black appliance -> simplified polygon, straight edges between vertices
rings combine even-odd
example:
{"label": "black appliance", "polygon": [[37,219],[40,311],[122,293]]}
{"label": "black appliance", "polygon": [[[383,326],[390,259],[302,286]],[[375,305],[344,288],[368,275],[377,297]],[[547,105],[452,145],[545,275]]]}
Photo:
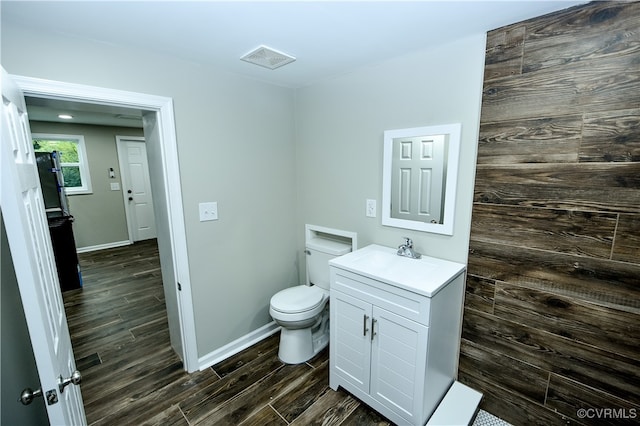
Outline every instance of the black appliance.
{"label": "black appliance", "polygon": [[49,228],[60,285],[62,291],[80,288],[82,287],[81,274],[76,249],[72,226],[73,220],[72,216],[48,218]]}
{"label": "black appliance", "polygon": [[80,288],[82,287],[82,281],[73,232],[73,216],[70,215],[59,160],[59,153],[55,151],[51,153],[45,152],[35,152],[42,191],[58,276],[62,291]]}
{"label": "black appliance", "polygon": [[44,201],[46,213],[48,218],[66,216],[70,216],[64,185],[59,158],[59,153],[55,151],[51,153],[47,152],[35,152],[38,170]]}

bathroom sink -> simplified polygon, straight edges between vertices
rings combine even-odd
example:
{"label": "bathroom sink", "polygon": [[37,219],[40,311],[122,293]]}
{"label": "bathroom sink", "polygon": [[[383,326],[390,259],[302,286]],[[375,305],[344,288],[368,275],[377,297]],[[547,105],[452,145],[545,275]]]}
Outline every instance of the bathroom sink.
{"label": "bathroom sink", "polygon": [[373,244],[340,257],[330,260],[330,264],[352,272],[380,280],[389,284],[430,297],[434,295],[466,267],[462,264],[423,255],[421,259],[415,259],[399,256],[396,249]]}

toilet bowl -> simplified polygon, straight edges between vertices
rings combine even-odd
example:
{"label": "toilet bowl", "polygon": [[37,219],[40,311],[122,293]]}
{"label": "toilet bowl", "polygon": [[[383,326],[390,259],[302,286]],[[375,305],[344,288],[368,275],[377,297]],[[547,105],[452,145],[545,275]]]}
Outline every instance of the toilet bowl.
{"label": "toilet bowl", "polygon": [[329,339],[329,271],[328,260],[347,253],[352,249],[351,244],[324,238],[312,238],[306,242],[307,285],[300,285],[281,290],[271,298],[269,311],[272,318],[281,328],[278,356],[282,362],[289,364],[297,364],[305,362],[313,357],[328,345]]}
{"label": "toilet bowl", "polygon": [[298,364],[306,361],[322,350],[328,343],[328,308],[329,292],[315,286],[301,285],[283,290],[272,297],[270,305],[270,314],[274,321],[281,326],[281,331],[278,357],[287,364]]}

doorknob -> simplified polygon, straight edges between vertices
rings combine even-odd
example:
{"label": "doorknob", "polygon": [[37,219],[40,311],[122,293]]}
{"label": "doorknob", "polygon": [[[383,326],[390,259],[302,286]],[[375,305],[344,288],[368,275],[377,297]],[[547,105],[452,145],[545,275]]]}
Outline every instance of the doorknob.
{"label": "doorknob", "polygon": [[20,397],[19,400],[23,405],[28,405],[32,402],[34,398],[41,396],[42,396],[42,390],[40,389],[35,390],[35,391],[30,388],[25,388],[22,392]]}
{"label": "doorknob", "polygon": [[127,192],[127,193],[131,194],[132,192],[133,191],[129,189]]}
{"label": "doorknob", "polygon": [[82,382],[82,377],[80,371],[76,370],[71,374],[71,376],[65,379],[64,380],[62,376],[59,377],[58,385],[60,393],[63,393],[66,386],[70,384],[78,385]]}
{"label": "doorknob", "polygon": [[[24,405],[28,405],[32,402],[34,398],[39,397],[44,395],[41,389],[33,390],[30,388],[25,388],[22,392],[20,398],[17,400]],[[58,403],[58,397],[57,393],[55,389],[51,389],[45,393],[45,398],[48,405],[52,405]]]}
{"label": "doorknob", "polygon": [[130,201],[133,201],[133,197],[128,197],[129,202]]}

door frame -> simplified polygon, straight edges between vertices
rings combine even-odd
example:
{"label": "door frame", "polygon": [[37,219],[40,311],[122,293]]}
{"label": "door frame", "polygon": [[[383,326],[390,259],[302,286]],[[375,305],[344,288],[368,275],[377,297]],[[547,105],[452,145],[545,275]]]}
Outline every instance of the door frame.
{"label": "door frame", "polygon": [[166,294],[175,295],[177,304],[181,346],[181,350],[178,354],[182,359],[185,370],[191,373],[197,370],[199,366],[197,352],[193,303],[187,252],[186,233],[183,208],[173,104],[172,98],[78,84],[14,75],[10,75],[26,96],[59,99],[88,103],[140,109],[154,113],[158,127],[159,139],[149,138],[146,144],[156,144],[161,156],[161,162],[159,166],[163,176],[164,192],[157,195],[161,198],[153,202],[157,205],[162,205],[166,208],[169,234],[158,238],[168,238],[167,245],[170,249],[174,282],[164,284]]}
{"label": "door frame", "polygon": [[[135,231],[132,225],[132,216],[134,213],[130,207],[128,201],[128,196],[124,189],[132,183],[129,181],[130,177],[130,173],[125,173],[124,168],[127,167],[128,162],[125,157],[124,150],[125,146],[124,145],[127,141],[145,143],[146,141],[144,137],[132,136],[126,136],[116,135],[116,147],[120,171],[120,175],[121,189],[124,203],[128,234],[129,240],[132,244],[135,240]],[[149,174],[148,163],[146,173]],[[151,196],[153,197],[153,190]],[[154,220],[155,218],[155,212],[154,214]]]}

